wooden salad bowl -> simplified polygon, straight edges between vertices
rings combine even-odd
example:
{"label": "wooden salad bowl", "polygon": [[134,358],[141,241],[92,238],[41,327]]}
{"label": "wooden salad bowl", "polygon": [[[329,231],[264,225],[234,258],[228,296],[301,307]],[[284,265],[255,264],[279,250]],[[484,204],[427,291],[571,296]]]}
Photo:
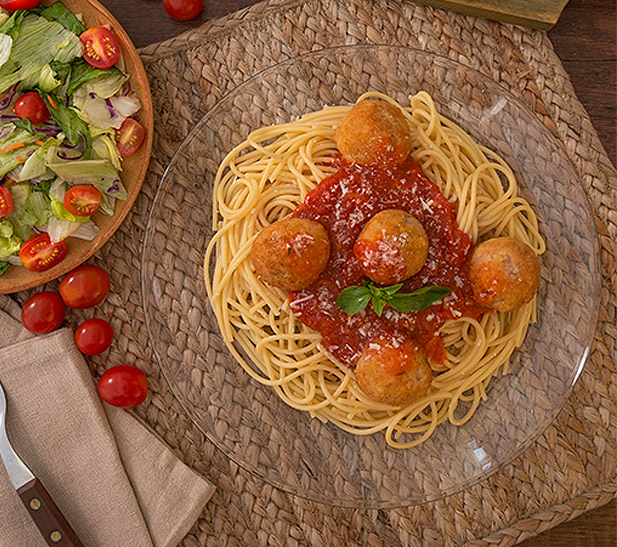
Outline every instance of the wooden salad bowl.
{"label": "wooden salad bowl", "polygon": [[[13,266],[4,275],[0,276],[0,294],[13,293],[41,285],[60,277],[88,259],[105,244],[119,227],[136,199],[145,178],[151,154],[153,137],[153,108],[148,79],[144,67],[133,43],[120,24],[107,9],[95,0],[63,0],[64,4],[75,14],[82,14],[85,26],[96,26],[109,25],[119,41],[124,61],[124,69],[130,76],[131,89],[140,99],[142,107],[137,115],[146,132],[146,136],[142,145],[136,153],[124,159],[120,177],[128,193],[127,200],[117,200],[113,217],[97,212],[92,218],[100,230],[92,242],[70,237],[67,240],[68,253],[61,263],[43,272],[31,272],[20,266]],[[43,5],[51,5],[56,0],[42,0]]]}

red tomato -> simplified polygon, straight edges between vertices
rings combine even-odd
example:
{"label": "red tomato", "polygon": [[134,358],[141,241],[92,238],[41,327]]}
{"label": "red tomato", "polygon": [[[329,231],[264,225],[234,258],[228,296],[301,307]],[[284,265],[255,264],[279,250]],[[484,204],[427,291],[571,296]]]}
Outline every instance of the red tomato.
{"label": "red tomato", "polygon": [[116,37],[110,30],[104,27],[94,27],[87,30],[80,35],[80,39],[84,46],[84,52],[83,57],[89,64],[97,68],[104,69],[109,68],[117,62],[120,56],[120,46]]}
{"label": "red tomato", "polygon": [[42,233],[32,237],[22,244],[19,255],[22,263],[28,270],[38,272],[47,270],[59,263],[63,260],[67,252],[67,246],[65,241],[60,241],[56,243],[52,244],[48,233]]}
{"label": "red tomato", "polygon": [[117,365],[107,370],[101,377],[98,384],[98,390],[101,397],[107,402],[112,405],[124,408],[131,408],[137,406],[145,400],[147,393],[147,377],[141,370],[136,367],[127,365]]}
{"label": "red tomato", "polygon": [[37,6],[40,2],[40,0],[0,0],[0,7],[1,7],[12,13],[18,10],[22,10],[31,9]]}
{"label": "red tomato", "polygon": [[201,11],[203,7],[203,0],[164,0],[163,4],[166,11],[172,18],[183,21],[189,20],[195,18]]}
{"label": "red tomato", "polygon": [[29,119],[32,124],[35,125],[42,124],[50,118],[50,114],[43,100],[38,92],[27,92],[18,98],[14,106],[14,111],[17,116],[23,119]]}
{"label": "red tomato", "polygon": [[13,202],[10,194],[7,188],[0,186],[0,218],[8,216],[11,212],[13,208]]}
{"label": "red tomato", "polygon": [[74,309],[86,309],[97,305],[107,296],[110,286],[110,279],[108,274],[101,268],[94,265],[87,264],[79,267],[67,274],[60,283],[59,288],[60,295],[67,306]]}
{"label": "red tomato", "polygon": [[75,330],[75,341],[77,346],[81,352],[87,355],[97,355],[108,349],[112,342],[113,338],[113,330],[111,326],[106,320],[95,318],[85,321]]}
{"label": "red tomato", "polygon": [[126,157],[131,155],[139,149],[145,137],[145,130],[143,126],[133,118],[126,118],[119,129],[118,138],[118,151],[121,156]]}
{"label": "red tomato", "polygon": [[65,307],[60,297],[55,293],[49,291],[45,291],[36,294],[29,298],[24,305],[21,312],[21,319],[25,328],[31,332],[37,334],[45,334],[53,331],[60,327],[64,319]]}
{"label": "red tomato", "polygon": [[91,185],[77,185],[70,188],[66,193],[63,200],[64,205],[68,212],[76,216],[90,216],[97,212],[100,206],[101,198],[101,192],[95,187]]}

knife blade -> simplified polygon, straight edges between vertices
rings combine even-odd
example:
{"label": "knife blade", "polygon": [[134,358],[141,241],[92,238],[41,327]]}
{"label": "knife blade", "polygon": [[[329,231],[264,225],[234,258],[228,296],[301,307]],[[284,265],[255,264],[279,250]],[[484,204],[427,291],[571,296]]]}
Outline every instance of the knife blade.
{"label": "knife blade", "polygon": [[0,456],[6,468],[9,479],[34,522],[49,546],[84,547],[66,519],[62,514],[43,485],[15,452],[8,438],[6,427],[6,415],[7,403],[3,387],[0,382]]}

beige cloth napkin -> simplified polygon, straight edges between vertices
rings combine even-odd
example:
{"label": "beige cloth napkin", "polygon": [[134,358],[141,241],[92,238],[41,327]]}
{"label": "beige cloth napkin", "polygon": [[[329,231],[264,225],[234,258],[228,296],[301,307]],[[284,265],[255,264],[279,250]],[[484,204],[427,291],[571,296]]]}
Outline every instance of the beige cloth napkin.
{"label": "beige cloth napkin", "polygon": [[[187,534],[213,492],[214,487],[182,463],[160,439],[128,412],[101,402],[87,366],[73,341],[72,332],[65,328],[45,336],[34,336],[24,329],[18,320],[20,309],[10,298],[0,295],[0,376],[7,398],[7,426],[9,437],[16,451],[43,483],[86,547],[108,547],[175,546]],[[42,547],[46,545],[11,485],[4,466],[0,463],[0,547]]]}

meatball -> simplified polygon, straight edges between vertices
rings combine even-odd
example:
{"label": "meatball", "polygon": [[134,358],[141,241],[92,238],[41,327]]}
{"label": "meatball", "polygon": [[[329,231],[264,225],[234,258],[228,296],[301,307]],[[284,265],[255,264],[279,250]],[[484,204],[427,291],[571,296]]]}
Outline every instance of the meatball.
{"label": "meatball", "polygon": [[372,400],[394,406],[402,406],[420,398],[426,394],[432,381],[432,371],[425,352],[422,347],[410,338],[401,336],[395,336],[391,338],[378,338],[371,341],[366,344],[356,366],[355,374],[358,385],[363,392]]}
{"label": "meatball", "polygon": [[251,261],[259,277],[266,283],[280,288],[284,290],[300,290],[307,287],[317,279],[326,266],[330,255],[330,243],[326,230],[320,223],[310,219],[296,218],[285,218],[266,227],[259,233],[253,244],[251,251]]}
{"label": "meatball", "polygon": [[534,251],[527,245],[511,237],[499,237],[484,241],[475,247],[471,255],[468,270],[474,296],[477,302],[487,307],[500,311],[512,311],[531,301],[539,285],[540,273],[540,263]]}
{"label": "meatball", "polygon": [[353,252],[365,274],[376,283],[390,285],[402,282],[419,272],[427,259],[428,249],[428,237],[421,223],[412,215],[404,211],[396,209],[389,209],[374,215],[368,222],[360,234],[354,246]]}
{"label": "meatball", "polygon": [[350,162],[366,166],[389,168],[400,164],[408,157],[411,147],[411,137],[409,125],[400,108],[384,101],[367,99],[359,102],[344,116],[335,132],[334,138],[338,149],[344,158]]}

